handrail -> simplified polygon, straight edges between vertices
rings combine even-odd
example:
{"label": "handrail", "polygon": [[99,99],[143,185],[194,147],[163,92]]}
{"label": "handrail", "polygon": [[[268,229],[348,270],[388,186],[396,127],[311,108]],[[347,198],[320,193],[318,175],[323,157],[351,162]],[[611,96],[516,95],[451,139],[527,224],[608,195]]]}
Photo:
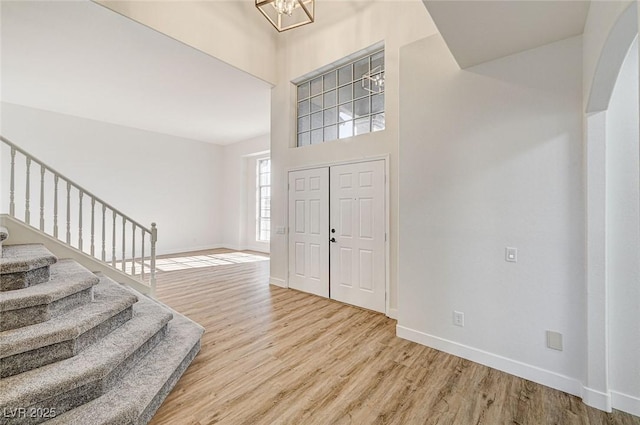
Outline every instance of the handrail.
{"label": "handrail", "polygon": [[123,217],[127,217],[128,221],[135,224],[138,227],[150,232],[152,231],[150,229],[133,220],[128,218],[128,216],[112,206],[94,194],[78,185],[72,180],[27,152],[3,136],[0,135],[0,140],[25,156],[42,167],[50,171],[54,176],[56,175],[70,183],[75,188],[81,191],[86,195],[94,199],[99,203],[105,206],[110,210]]}
{"label": "handrail", "polygon": [[[83,200],[85,195],[89,198],[91,206],[90,218],[91,240],[90,255],[116,269],[116,263],[121,262],[121,271],[130,275],[145,283],[145,268],[146,264],[145,247],[145,235],[147,235],[150,243],[149,264],[149,287],[151,295],[155,295],[156,277],[156,254],[157,232],[156,224],[152,223],[150,228],[141,224],[73,181],[66,176],[32,155],[0,134],[0,141],[8,146],[11,150],[9,201],[9,215],[17,219],[15,208],[15,157],[18,152],[26,158],[25,195],[25,217],[24,222],[33,227],[37,227],[31,224],[31,212],[30,208],[31,200],[31,164],[34,163],[40,167],[40,222],[39,230],[46,233],[45,226],[45,175],[47,171],[53,176],[54,192],[53,223],[53,237],[58,238],[58,188],[60,179],[66,184],[66,240],[66,244],[83,252]],[[71,241],[71,190],[72,186],[78,193],[79,204],[77,209],[78,229],[78,246],[74,246]],[[96,255],[95,242],[96,237],[95,208],[96,203],[100,204],[102,211],[101,256]],[[106,244],[107,210],[111,211],[112,217],[111,262],[106,261]],[[117,222],[116,217],[120,217],[122,234],[122,249],[118,253],[116,246],[116,232]],[[136,232],[141,234],[141,244],[136,251]],[[131,226],[130,244],[127,244],[127,225]],[[136,260],[140,258],[140,272],[136,277]],[[131,247],[131,255],[127,257],[126,252],[127,247]],[[126,271],[130,263],[131,269]],[[135,255],[139,251],[141,255]]]}

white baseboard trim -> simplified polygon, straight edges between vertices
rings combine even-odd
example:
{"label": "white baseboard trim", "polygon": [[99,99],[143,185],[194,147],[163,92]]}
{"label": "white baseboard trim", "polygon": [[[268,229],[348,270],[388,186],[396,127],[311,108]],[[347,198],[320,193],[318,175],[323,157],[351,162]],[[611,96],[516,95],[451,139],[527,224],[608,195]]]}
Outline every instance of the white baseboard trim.
{"label": "white baseboard trim", "polygon": [[274,277],[270,277],[270,279],[269,283],[272,285],[284,288],[287,288],[286,283],[287,282],[283,279],[276,278]]}
{"label": "white baseboard trim", "polygon": [[589,406],[594,408],[608,412],[612,412],[612,404],[611,395],[585,386],[584,385],[581,396],[584,403]]}
{"label": "white baseboard trim", "polygon": [[390,308],[388,312],[387,317],[397,320],[398,314],[398,309]]}
{"label": "white baseboard trim", "polygon": [[612,404],[611,395],[585,386],[584,385],[581,396],[584,403],[589,406],[594,408],[608,412],[612,412]]}
{"label": "white baseboard trim", "polygon": [[612,407],[618,410],[640,417],[640,398],[632,396],[622,393],[614,391],[611,391],[611,403]]}
{"label": "white baseboard trim", "polygon": [[223,244],[212,244],[210,245],[196,246],[192,246],[181,248],[175,248],[163,250],[164,249],[158,249],[156,253],[158,255],[169,255],[180,254],[189,252],[209,250],[215,249],[226,248]]}
{"label": "white baseboard trim", "polygon": [[582,396],[582,383],[575,379],[534,366],[461,344],[398,325],[396,326],[397,336],[474,362],[538,383],[577,396]]}

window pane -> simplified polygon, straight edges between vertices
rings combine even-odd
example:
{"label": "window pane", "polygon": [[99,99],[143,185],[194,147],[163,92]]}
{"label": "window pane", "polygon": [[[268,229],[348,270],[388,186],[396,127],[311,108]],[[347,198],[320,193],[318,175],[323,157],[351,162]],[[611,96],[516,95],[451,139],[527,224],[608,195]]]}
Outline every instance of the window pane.
{"label": "window pane", "polygon": [[361,78],[363,75],[369,72],[369,57],[361,59],[354,64],[354,78],[357,79]]}
{"label": "window pane", "polygon": [[336,106],[328,109],[327,108],[324,112],[324,126],[330,125],[336,123],[337,121],[337,110]]}
{"label": "window pane", "polygon": [[354,118],[353,113],[353,104],[354,103],[350,102],[349,103],[343,104],[339,106],[339,121],[341,122],[351,120]]}
{"label": "window pane", "polygon": [[323,114],[322,112],[318,112],[311,115],[311,129],[315,129],[319,128],[323,126]]}
{"label": "window pane", "polygon": [[369,97],[366,97],[355,101],[355,116],[357,117],[361,117],[370,113],[369,102]]}
{"label": "window pane", "polygon": [[310,144],[310,134],[309,132],[305,132],[298,135],[298,146],[305,146]]}
{"label": "window pane", "polygon": [[337,101],[336,96],[336,90],[332,90],[324,94],[324,107],[327,108],[333,106],[335,106]]}
{"label": "window pane", "polygon": [[329,90],[335,88],[337,83],[336,79],[337,79],[335,70],[332,72],[324,76],[324,91]]}
{"label": "window pane", "polygon": [[322,96],[317,96],[312,98],[311,99],[311,111],[312,113],[315,112],[322,110]]}
{"label": "window pane", "polygon": [[343,103],[352,100],[353,97],[352,92],[352,85],[350,84],[339,89],[338,98],[338,103]]}
{"label": "window pane", "polygon": [[371,112],[372,114],[379,113],[383,111],[384,111],[384,93],[380,94],[371,96]]}
{"label": "window pane", "polygon": [[309,83],[307,82],[298,86],[298,99],[300,100],[309,97]]}
{"label": "window pane", "polygon": [[298,132],[302,132],[307,131],[310,129],[310,118],[308,115],[298,119]]}
{"label": "window pane", "polygon": [[[363,80],[358,80],[358,81],[354,83],[354,98],[359,98],[364,96],[368,96],[371,92],[365,89],[369,87],[367,79],[366,81],[365,79],[363,84]],[[364,88],[363,86],[364,83]]]}
{"label": "window pane", "polygon": [[311,81],[311,95],[314,96],[319,94],[322,93],[322,77],[318,77]]}
{"label": "window pane", "polygon": [[330,125],[332,126],[325,127],[324,130],[324,140],[325,142],[333,140],[336,140],[338,137],[338,132],[337,125]]}
{"label": "window pane", "polygon": [[376,68],[377,67],[381,67],[382,71],[384,68],[384,51],[381,51],[371,56],[371,68],[372,70]]}
{"label": "window pane", "polygon": [[342,85],[348,83],[352,81],[352,66],[351,64],[346,66],[339,69],[338,72],[338,81],[339,85]]}
{"label": "window pane", "polygon": [[355,135],[365,134],[370,132],[370,117],[365,117],[367,118],[362,118],[355,120]]}
{"label": "window pane", "polygon": [[353,121],[345,121],[347,122],[340,123],[339,126],[339,138],[344,138],[353,136]]}
{"label": "window pane", "polygon": [[312,145],[322,143],[323,141],[323,129],[321,128],[317,130],[313,130],[311,133],[311,143]]}
{"label": "window pane", "polygon": [[298,116],[309,114],[310,110],[310,107],[309,100],[305,100],[298,103]]}
{"label": "window pane", "polygon": [[379,114],[372,117],[372,131],[379,131],[385,129],[385,114],[383,114],[385,113]]}

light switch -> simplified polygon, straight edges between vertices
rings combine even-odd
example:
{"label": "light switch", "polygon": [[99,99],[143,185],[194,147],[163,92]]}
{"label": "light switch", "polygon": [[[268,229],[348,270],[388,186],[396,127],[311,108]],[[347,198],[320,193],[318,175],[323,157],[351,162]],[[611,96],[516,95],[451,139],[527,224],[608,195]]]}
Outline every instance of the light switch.
{"label": "light switch", "polygon": [[284,234],[286,233],[286,229],[285,226],[277,226],[276,229],[276,234]]}
{"label": "light switch", "polygon": [[506,247],[505,250],[505,261],[510,262],[517,262],[517,248],[510,247]]}

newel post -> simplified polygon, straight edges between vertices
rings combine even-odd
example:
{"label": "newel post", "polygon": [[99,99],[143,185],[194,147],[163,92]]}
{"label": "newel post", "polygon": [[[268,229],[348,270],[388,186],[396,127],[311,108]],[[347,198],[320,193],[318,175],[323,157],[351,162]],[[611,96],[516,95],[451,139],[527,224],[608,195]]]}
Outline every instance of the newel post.
{"label": "newel post", "polygon": [[155,298],[156,288],[156,250],[157,234],[157,230],[156,223],[152,223],[151,226],[151,260],[150,258],[151,263],[150,268],[151,278],[150,282],[151,286],[151,296]]}

